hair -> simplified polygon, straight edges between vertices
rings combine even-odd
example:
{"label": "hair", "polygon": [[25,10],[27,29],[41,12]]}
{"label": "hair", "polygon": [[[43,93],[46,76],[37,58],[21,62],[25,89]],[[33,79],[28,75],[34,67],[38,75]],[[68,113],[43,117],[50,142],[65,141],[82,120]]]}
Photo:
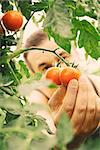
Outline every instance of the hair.
{"label": "hair", "polygon": [[[27,48],[39,46],[44,40],[48,38],[47,34],[45,32],[38,30],[40,31],[37,31],[31,34],[28,39],[27,39],[24,47]],[[29,68],[29,70],[30,68],[33,73],[34,71],[32,67],[27,58],[29,52],[25,52],[27,53],[24,53],[24,57],[27,64]]]}
{"label": "hair", "polygon": [[28,39],[27,39],[25,44],[25,48],[30,48],[28,47],[36,46],[40,45],[43,41],[44,40],[47,38],[47,34],[46,33],[41,31],[37,31],[37,32],[31,34]]}

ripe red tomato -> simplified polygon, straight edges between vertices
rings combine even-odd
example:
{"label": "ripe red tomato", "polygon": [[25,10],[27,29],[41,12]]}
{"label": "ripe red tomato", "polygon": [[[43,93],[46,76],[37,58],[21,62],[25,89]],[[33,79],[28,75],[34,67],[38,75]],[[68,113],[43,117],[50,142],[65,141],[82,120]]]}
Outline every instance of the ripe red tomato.
{"label": "ripe red tomato", "polygon": [[53,67],[49,68],[46,72],[46,78],[51,80],[58,85],[62,84],[61,83],[59,78],[60,68],[58,67]]}
{"label": "ripe red tomato", "polygon": [[78,80],[80,76],[80,71],[79,70],[72,67],[67,67],[63,69],[62,69],[59,75],[59,76],[61,83],[65,85],[66,86],[69,82],[69,81],[73,79],[77,79]]}
{"label": "ripe red tomato", "polygon": [[18,11],[14,11],[13,10],[6,12],[2,18],[3,23],[6,28],[7,29],[11,31],[15,31],[19,29],[20,29],[21,25],[22,26],[23,21],[23,17]]}

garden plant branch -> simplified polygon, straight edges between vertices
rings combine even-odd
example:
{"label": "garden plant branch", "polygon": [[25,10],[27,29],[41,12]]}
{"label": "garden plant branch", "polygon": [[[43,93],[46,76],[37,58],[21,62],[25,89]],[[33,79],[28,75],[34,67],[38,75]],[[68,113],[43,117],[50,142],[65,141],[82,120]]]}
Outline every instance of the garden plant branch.
{"label": "garden plant branch", "polygon": [[70,66],[70,63],[63,58],[63,57],[56,53],[57,48],[56,50],[52,50],[40,48],[30,47],[32,48],[27,48],[19,50],[20,51],[15,51],[15,52],[9,55],[8,60],[9,61],[23,53],[34,50],[44,51],[53,53],[55,55],[59,58],[60,58],[60,60],[66,64],[68,66]]}

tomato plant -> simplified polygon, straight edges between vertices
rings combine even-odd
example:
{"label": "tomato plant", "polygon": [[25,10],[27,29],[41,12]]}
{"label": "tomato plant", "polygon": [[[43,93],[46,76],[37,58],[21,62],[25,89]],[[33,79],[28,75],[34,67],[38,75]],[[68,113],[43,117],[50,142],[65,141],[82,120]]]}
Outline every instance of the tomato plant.
{"label": "tomato plant", "polygon": [[15,31],[19,29],[21,28],[19,27],[21,27],[23,22],[23,18],[21,14],[17,11],[14,11],[12,10],[7,12],[3,15],[2,19],[3,23],[6,28],[7,29],[11,31]]}
{"label": "tomato plant", "polygon": [[[40,80],[36,80],[31,76],[29,71],[25,63],[20,56],[23,53],[32,50],[47,51],[57,56],[64,63],[68,66],[71,64],[55,52],[56,50],[53,51],[49,49],[37,48],[29,48],[25,49],[23,46],[23,34],[30,19],[35,18],[35,14],[38,12],[45,14],[40,20],[45,31],[50,36],[48,37],[53,37],[58,46],[62,48],[69,53],[71,53],[71,43],[73,40],[76,44],[76,47],[84,49],[89,56],[95,59],[100,58],[100,32],[99,20],[100,16],[99,10],[100,8],[98,0],[97,1],[91,0],[38,0],[37,2],[33,0],[22,1],[20,0],[0,0],[0,10],[4,15],[0,24],[0,88],[0,150],[17,150],[21,149],[26,150],[30,149],[33,150],[46,150],[55,149],[56,144],[59,150],[66,149],[66,144],[71,141],[73,135],[71,131],[70,123],[67,119],[67,117],[63,116],[58,124],[57,129],[57,135],[53,136],[50,136],[51,132],[45,120],[41,117],[37,116],[36,112],[38,105],[30,105],[28,101],[28,93],[39,86],[44,85],[48,86],[48,82],[41,82]],[[67,69],[70,70],[66,75],[66,69],[61,71],[61,81],[64,85],[70,79],[79,77],[79,72],[74,69]],[[53,81],[60,85],[60,81],[58,77],[59,68],[54,69],[55,74],[50,73],[50,79],[54,74]],[[71,72],[74,72],[74,77],[72,77],[72,73],[70,77],[66,78],[66,76]],[[99,141],[97,141],[95,147],[96,150],[98,150]],[[92,150],[92,146],[88,144],[87,148]],[[40,74],[36,74],[37,78],[41,79],[40,78]],[[23,18],[25,18],[25,23],[23,23]],[[86,16],[91,19],[85,19]],[[93,24],[91,20],[97,23]],[[42,131],[46,130],[46,134]],[[41,107],[39,105],[39,110]]]}

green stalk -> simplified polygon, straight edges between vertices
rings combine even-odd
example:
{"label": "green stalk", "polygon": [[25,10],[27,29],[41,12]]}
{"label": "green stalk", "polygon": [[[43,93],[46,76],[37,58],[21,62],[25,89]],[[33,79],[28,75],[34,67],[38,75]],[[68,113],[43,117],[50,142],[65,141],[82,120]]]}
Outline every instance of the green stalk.
{"label": "green stalk", "polygon": [[67,66],[71,66],[70,65],[68,61],[64,61],[66,60],[58,54],[57,54],[55,50],[52,51],[52,50],[40,48],[31,47],[31,48],[22,49],[18,51],[16,51],[12,54],[9,55],[8,59],[9,61],[23,53],[33,50],[45,51],[50,52],[57,56],[59,58],[61,58],[59,59],[67,65]]}
{"label": "green stalk", "polygon": [[10,64],[10,61],[7,62],[9,68],[11,71],[18,85],[19,83],[20,85],[20,82],[17,77],[13,69]]}

